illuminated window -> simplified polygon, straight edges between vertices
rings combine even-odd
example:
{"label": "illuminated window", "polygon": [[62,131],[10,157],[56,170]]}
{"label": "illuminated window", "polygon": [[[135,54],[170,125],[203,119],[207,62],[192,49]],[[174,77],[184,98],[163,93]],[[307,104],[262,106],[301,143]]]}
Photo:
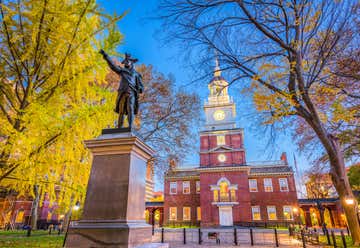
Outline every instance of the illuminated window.
{"label": "illuminated window", "polygon": [[261,220],[260,207],[258,206],[252,206],[252,219],[255,220]]}
{"label": "illuminated window", "polygon": [[200,221],[201,221],[201,208],[199,207],[197,207],[197,220]]}
{"label": "illuminated window", "polygon": [[274,206],[267,206],[268,219],[271,220],[277,220],[276,209],[276,207]]}
{"label": "illuminated window", "polygon": [[290,206],[283,206],[283,211],[284,219],[287,220],[293,220],[293,216],[292,207]]}
{"label": "illuminated window", "polygon": [[213,193],[213,198],[214,202],[218,202],[218,190],[214,190]]}
{"label": "illuminated window", "polygon": [[221,181],[219,185],[220,187],[220,201],[223,202],[228,202],[229,200],[229,196],[228,183],[225,181]]}
{"label": "illuminated window", "polygon": [[235,189],[231,189],[230,191],[231,197],[231,201],[234,202],[236,201],[236,193]]}
{"label": "illuminated window", "polygon": [[225,145],[225,136],[223,135],[218,135],[217,138],[217,144],[218,146],[223,145]]}
{"label": "illuminated window", "polygon": [[265,192],[273,192],[272,179],[270,178],[264,178],[264,188]]}
{"label": "illuminated window", "polygon": [[258,191],[257,184],[257,180],[255,179],[249,179],[249,188],[250,192],[256,192]]}
{"label": "illuminated window", "polygon": [[190,181],[184,181],[183,184],[183,194],[190,194]]}
{"label": "illuminated window", "polygon": [[196,181],[196,193],[200,193],[200,181]]}
{"label": "illuminated window", "polygon": [[177,194],[177,182],[170,182],[170,194]]}
{"label": "illuminated window", "polygon": [[279,178],[280,191],[284,192],[289,191],[287,178]]}
{"label": "illuminated window", "polygon": [[177,220],[177,207],[170,207],[169,210],[169,220]]}
{"label": "illuminated window", "polygon": [[189,207],[183,207],[183,220],[186,221],[191,220],[191,208]]}
{"label": "illuminated window", "polygon": [[24,210],[20,209],[22,210],[18,210],[15,220],[16,223],[22,223],[23,221],[24,214]]}

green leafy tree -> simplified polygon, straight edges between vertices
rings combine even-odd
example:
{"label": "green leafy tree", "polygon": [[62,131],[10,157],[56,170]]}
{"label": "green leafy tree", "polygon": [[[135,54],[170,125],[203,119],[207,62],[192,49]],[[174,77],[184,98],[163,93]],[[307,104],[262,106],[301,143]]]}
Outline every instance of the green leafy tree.
{"label": "green leafy tree", "polygon": [[[359,117],[358,113],[359,99],[352,94],[351,87],[358,88],[359,80],[354,77],[356,84],[332,84],[333,69],[338,61],[338,56],[347,52],[359,45],[358,25],[359,5],[352,0],[336,1],[330,0],[310,1],[306,0],[292,1],[245,1],[241,0],[227,1],[183,0],[177,1],[163,0],[159,9],[172,38],[179,40],[194,52],[198,51],[197,57],[200,63],[210,61],[209,54],[216,52],[222,65],[234,82],[239,82],[244,91],[252,97],[256,110],[261,114],[264,125],[272,125],[283,130],[287,128],[294,132],[301,125],[302,130],[308,132],[309,136],[326,155],[329,166],[329,172],[345,212],[354,244],[360,244],[360,228],[354,206],[346,204],[345,199],[354,197],[346,174],[344,154],[339,130],[355,130]],[[306,147],[308,143],[304,142],[302,146]],[[300,130],[297,135],[304,135]]]}
{"label": "green leafy tree", "polygon": [[113,122],[112,108],[114,95],[103,87],[108,68],[97,51],[100,47],[112,51],[123,37],[115,28],[116,22],[121,19],[122,15],[109,16],[102,13],[94,0],[76,0],[72,1],[42,0],[5,1],[0,0],[0,160],[0,184],[13,188],[21,195],[32,195],[35,200],[32,213],[32,226],[36,226],[37,207],[47,193],[52,201],[57,201],[61,209],[68,209],[70,203],[83,198],[89,174],[90,160],[88,152],[84,147],[83,140],[95,137],[102,128]]}

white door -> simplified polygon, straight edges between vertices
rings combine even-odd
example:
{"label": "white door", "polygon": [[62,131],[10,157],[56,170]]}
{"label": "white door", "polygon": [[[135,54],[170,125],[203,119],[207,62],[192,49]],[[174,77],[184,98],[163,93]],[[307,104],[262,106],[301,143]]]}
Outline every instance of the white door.
{"label": "white door", "polygon": [[223,226],[233,226],[233,219],[232,210],[232,206],[222,206],[220,207],[219,208],[219,215],[220,225]]}

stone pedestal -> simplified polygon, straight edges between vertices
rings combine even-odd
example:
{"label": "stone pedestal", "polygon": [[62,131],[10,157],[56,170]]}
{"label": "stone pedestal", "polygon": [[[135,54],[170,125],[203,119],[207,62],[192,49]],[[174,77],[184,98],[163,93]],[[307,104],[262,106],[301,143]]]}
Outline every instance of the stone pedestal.
{"label": "stone pedestal", "polygon": [[69,227],[68,235],[66,241],[65,247],[112,247],[123,248],[143,246],[147,243],[151,243],[151,226],[145,223],[145,177],[147,161],[153,156],[153,150],[130,132],[122,133],[113,133],[109,132],[93,140],[86,141],[86,146],[92,151],[93,157],[93,161],[87,191],[85,203],[81,220],[74,223]]}

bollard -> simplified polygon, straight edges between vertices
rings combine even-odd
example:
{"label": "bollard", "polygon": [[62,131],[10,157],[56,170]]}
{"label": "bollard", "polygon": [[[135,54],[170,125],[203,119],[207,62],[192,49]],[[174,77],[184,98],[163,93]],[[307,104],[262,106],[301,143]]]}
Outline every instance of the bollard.
{"label": "bollard", "polygon": [[198,242],[200,246],[202,243],[202,233],[200,227],[198,230]]}
{"label": "bollard", "polygon": [[345,241],[345,236],[342,230],[341,231],[341,235],[343,246],[345,248],[347,248],[346,239]]}
{"label": "bollard", "polygon": [[152,236],[154,236],[154,225],[152,225]]}
{"label": "bollard", "polygon": [[49,227],[49,233],[47,234],[51,235],[52,231],[52,227]]}
{"label": "bollard", "polygon": [[161,231],[161,243],[164,243],[164,228],[162,228]]}
{"label": "bollard", "polygon": [[250,229],[250,236],[251,246],[255,245],[254,244],[253,233],[253,229]]}
{"label": "bollard", "polygon": [[183,244],[186,244],[186,230],[187,229],[183,228]]}
{"label": "bollard", "polygon": [[276,247],[279,247],[278,235],[276,227],[274,230],[275,240]]}
{"label": "bollard", "polygon": [[58,228],[58,235],[62,234],[61,233],[61,228]]}
{"label": "bollard", "polygon": [[333,247],[336,248],[337,246],[336,239],[335,235],[333,231],[331,231],[331,234],[333,242]]}
{"label": "bollard", "polygon": [[238,229],[234,228],[234,243],[237,247],[238,244],[237,235],[237,230]]}
{"label": "bollard", "polygon": [[329,232],[326,228],[326,230],[327,244],[330,245],[331,245],[331,240],[330,239]]}
{"label": "bollard", "polygon": [[301,236],[302,240],[303,248],[306,248],[306,242],[304,232],[305,231],[301,230]]}
{"label": "bollard", "polygon": [[30,226],[27,231],[27,237],[30,237],[31,235],[32,228]]}

